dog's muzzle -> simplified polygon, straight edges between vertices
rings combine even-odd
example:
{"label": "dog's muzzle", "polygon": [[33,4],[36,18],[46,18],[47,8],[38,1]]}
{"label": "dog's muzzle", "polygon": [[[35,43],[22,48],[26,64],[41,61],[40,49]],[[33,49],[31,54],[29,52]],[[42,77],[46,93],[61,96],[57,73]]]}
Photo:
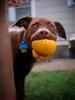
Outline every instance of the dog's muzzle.
{"label": "dog's muzzle", "polygon": [[38,29],[36,32],[32,34],[30,41],[32,42],[33,40],[37,40],[46,39],[55,40],[56,42],[56,36],[47,29],[45,28],[40,28],[42,29]]}

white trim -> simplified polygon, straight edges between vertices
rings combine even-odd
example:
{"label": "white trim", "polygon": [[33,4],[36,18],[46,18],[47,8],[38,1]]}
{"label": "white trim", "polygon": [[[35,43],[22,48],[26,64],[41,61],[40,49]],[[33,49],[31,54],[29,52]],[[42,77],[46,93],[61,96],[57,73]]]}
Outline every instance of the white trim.
{"label": "white trim", "polygon": [[35,4],[35,0],[31,0],[31,16],[34,17],[36,16]]}
{"label": "white trim", "polygon": [[14,21],[16,20],[16,11],[15,7],[9,7],[8,10],[8,17],[9,21],[13,22]]}

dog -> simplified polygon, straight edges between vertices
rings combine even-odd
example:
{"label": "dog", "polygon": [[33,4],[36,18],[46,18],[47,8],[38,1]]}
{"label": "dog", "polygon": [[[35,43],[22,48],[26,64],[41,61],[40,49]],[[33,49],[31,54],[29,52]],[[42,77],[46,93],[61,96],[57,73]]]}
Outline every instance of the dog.
{"label": "dog", "polygon": [[[31,44],[33,40],[37,40],[46,39],[55,40],[56,42],[57,38],[57,34],[58,35],[63,38],[66,39],[66,35],[65,30],[61,23],[58,22],[52,19],[41,18],[33,17],[24,17],[20,19],[11,27],[16,29],[14,30],[16,31],[12,31],[10,32],[11,34],[11,43],[12,47],[13,59],[13,66],[14,76],[15,84],[16,92],[17,100],[24,100],[24,84],[26,75],[30,72],[33,66],[36,61],[36,60],[32,55],[32,49]],[[22,42],[23,45],[24,41],[26,46],[25,52],[22,52],[20,47]]]}

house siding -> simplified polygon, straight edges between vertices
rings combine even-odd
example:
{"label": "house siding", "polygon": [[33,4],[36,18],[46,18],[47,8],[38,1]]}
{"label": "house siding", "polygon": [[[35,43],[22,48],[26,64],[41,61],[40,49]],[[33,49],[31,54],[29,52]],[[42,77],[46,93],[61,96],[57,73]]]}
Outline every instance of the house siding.
{"label": "house siding", "polygon": [[[61,22],[64,27],[66,31],[67,37],[68,40],[72,34],[75,33],[75,7],[68,7],[67,4],[67,0],[35,0],[36,2],[35,1],[36,11],[36,16],[40,17],[51,18],[52,18],[60,22]],[[58,40],[61,40],[59,37]]]}

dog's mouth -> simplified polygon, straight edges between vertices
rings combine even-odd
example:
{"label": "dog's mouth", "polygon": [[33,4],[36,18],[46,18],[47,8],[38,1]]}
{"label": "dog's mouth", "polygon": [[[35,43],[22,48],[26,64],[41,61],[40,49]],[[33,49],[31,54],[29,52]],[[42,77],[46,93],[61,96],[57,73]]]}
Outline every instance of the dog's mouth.
{"label": "dog's mouth", "polygon": [[31,37],[30,41],[33,42],[31,41],[40,40],[47,39],[51,40],[53,39],[49,36],[42,36],[36,35],[38,36]]}
{"label": "dog's mouth", "polygon": [[52,34],[47,34],[41,35],[37,33],[33,34],[30,38],[30,42],[32,43],[32,41],[36,40],[40,40],[45,39],[52,40],[56,41],[56,36],[55,35],[51,33]]}
{"label": "dog's mouth", "polygon": [[31,35],[30,40],[31,45],[32,49],[32,53],[34,57],[34,58],[41,59],[45,59],[49,57],[49,56],[53,54],[56,48],[56,35],[50,32],[46,29],[43,30],[42,28],[41,31],[38,31]]}

